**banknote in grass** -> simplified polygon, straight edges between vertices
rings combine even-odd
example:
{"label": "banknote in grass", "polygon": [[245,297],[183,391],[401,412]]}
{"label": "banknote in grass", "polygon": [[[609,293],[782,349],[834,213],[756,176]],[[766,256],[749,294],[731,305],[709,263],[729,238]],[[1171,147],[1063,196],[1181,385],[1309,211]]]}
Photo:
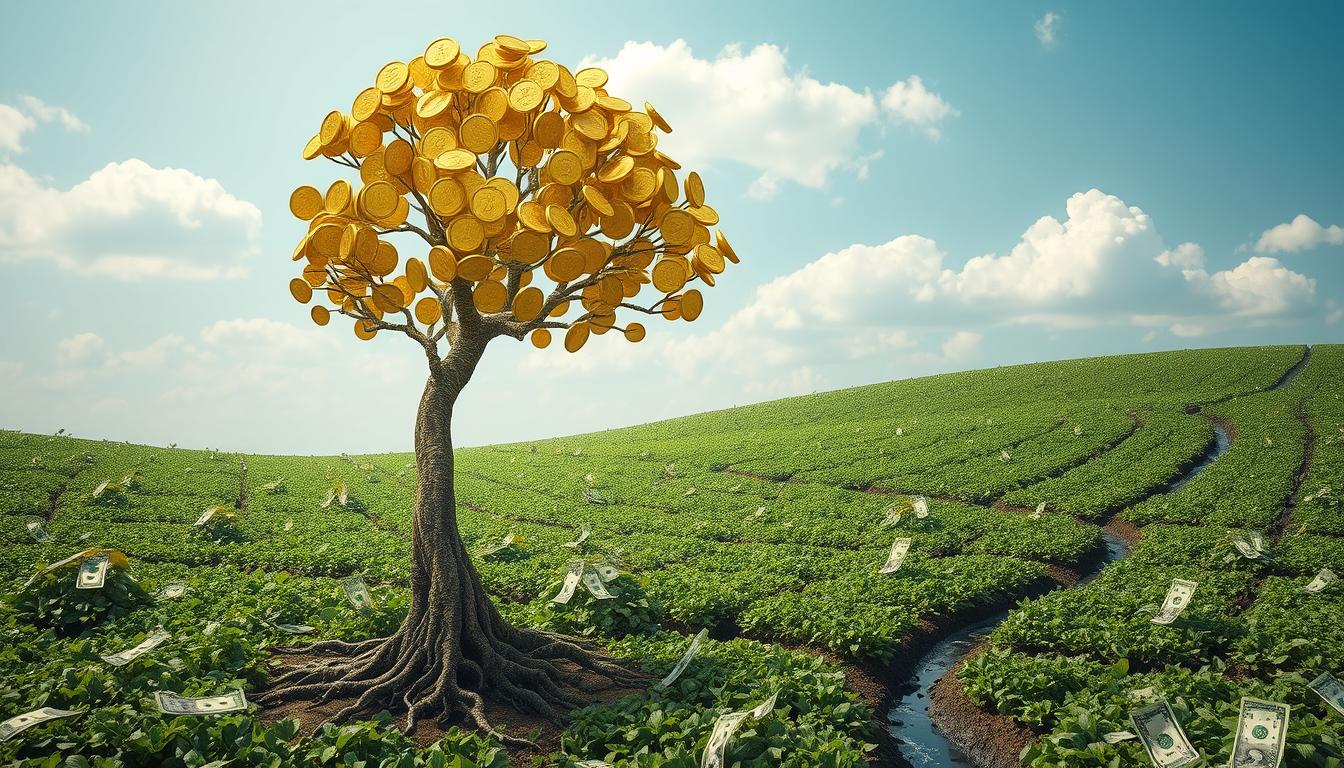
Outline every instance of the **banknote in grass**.
{"label": "banknote in grass", "polygon": [[67,710],[51,707],[43,707],[12,717],[0,723],[0,742],[6,741],[23,731],[39,724],[53,720],[82,714],[84,710]]}
{"label": "banknote in grass", "polygon": [[347,597],[351,604],[357,608],[363,610],[373,609],[376,605],[369,590],[363,580],[358,574],[343,579],[341,583]]}
{"label": "banknote in grass", "polygon": [[100,656],[107,663],[118,667],[125,666],[171,639],[171,635],[166,631],[159,629],[147,637],[137,645],[113,654]]}
{"label": "banknote in grass", "polygon": [[1154,766],[1158,768],[1182,768],[1195,765],[1202,759],[1191,744],[1176,718],[1169,704],[1163,700],[1140,708],[1131,713],[1131,722],[1138,737],[1143,744]]}
{"label": "banknote in grass", "polygon": [[654,684],[654,689],[661,690],[667,688],[681,675],[698,652],[700,648],[707,638],[707,629],[702,629],[692,640],[688,649],[666,677]]}
{"label": "banknote in grass", "polygon": [[1170,625],[1181,615],[1188,605],[1197,586],[1197,582],[1176,578],[1172,583],[1157,614],[1150,621],[1155,624]]}
{"label": "banknote in grass", "polygon": [[1230,768],[1276,768],[1281,765],[1285,747],[1290,709],[1289,705],[1250,697],[1242,697],[1237,729],[1229,764]]}
{"label": "banknote in grass", "polygon": [[777,691],[769,698],[751,710],[726,713],[717,719],[702,756],[702,768],[723,768],[727,767],[726,756],[726,748],[732,737],[744,721],[750,718],[761,718],[773,712],[779,691]]}
{"label": "banknote in grass", "polygon": [[1344,685],[1328,672],[1323,672],[1309,683],[1308,687],[1322,697],[1325,701],[1342,715],[1344,715]]}
{"label": "banknote in grass", "polygon": [[893,543],[887,560],[883,566],[879,569],[879,573],[886,574],[893,573],[900,569],[908,553],[912,543],[912,538],[898,538]]}
{"label": "banknote in grass", "polygon": [[99,554],[87,557],[82,561],[77,576],[76,589],[99,589],[104,586],[110,561],[106,554]]}
{"label": "banknote in grass", "polygon": [[246,711],[248,705],[242,690],[235,690],[223,695],[191,698],[160,691],[154,694],[155,702],[162,713],[174,716],[184,715],[199,716],[241,711]]}
{"label": "banknote in grass", "polygon": [[1322,568],[1308,584],[1303,587],[1304,591],[1311,593],[1319,593],[1328,587],[1337,580],[1336,574],[1328,568]]}
{"label": "banknote in grass", "polygon": [[39,543],[48,543],[53,541],[46,531],[44,521],[40,520],[28,520],[26,524],[27,529],[31,537]]}

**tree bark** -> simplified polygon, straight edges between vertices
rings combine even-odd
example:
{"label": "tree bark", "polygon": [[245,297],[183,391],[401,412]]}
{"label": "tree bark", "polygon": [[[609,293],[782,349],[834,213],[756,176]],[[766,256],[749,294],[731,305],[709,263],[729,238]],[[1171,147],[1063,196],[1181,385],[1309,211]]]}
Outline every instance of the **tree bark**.
{"label": "tree bark", "polygon": [[[410,607],[401,627],[391,637],[360,642],[326,641],[298,650],[330,657],[284,672],[258,701],[267,705],[299,700],[322,702],[353,696],[355,700],[331,718],[336,721],[384,708],[406,711],[406,731],[411,732],[419,719],[432,715],[465,716],[483,730],[493,731],[484,713],[486,696],[558,723],[574,708],[587,704],[592,691],[618,684],[636,684],[641,678],[569,638],[543,631],[513,627],[503,619],[485,591],[463,543],[457,526],[451,424],[455,402],[479,361],[484,346],[458,345],[428,377],[414,427],[418,482],[413,520]],[[596,686],[579,678],[584,674],[604,676],[609,682]],[[495,732],[509,743],[527,742]]]}

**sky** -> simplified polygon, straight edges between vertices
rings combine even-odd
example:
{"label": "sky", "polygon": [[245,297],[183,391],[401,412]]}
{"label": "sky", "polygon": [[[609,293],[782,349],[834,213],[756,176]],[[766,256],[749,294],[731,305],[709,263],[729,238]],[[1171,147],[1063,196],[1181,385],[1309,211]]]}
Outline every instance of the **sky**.
{"label": "sky", "polygon": [[1323,3],[796,3],[512,3],[504,13],[487,4],[398,3],[395,17],[374,4],[238,2],[217,13],[192,4],[147,2],[128,5],[36,3],[10,7],[0,28],[0,279],[9,289],[0,314],[0,428],[241,451],[314,454],[408,450],[425,368],[421,351],[404,337],[359,341],[343,321],[318,329],[288,294],[293,246],[305,231],[286,206],[294,186],[330,184],[339,168],[299,157],[326,112],[348,107],[386,61],[413,59],[433,39],[452,35],[470,52],[500,32],[550,41],[543,58],[610,71],[609,91],[636,104],[651,101],[674,127],[658,147],[699,173],[742,262],[723,275],[696,323],[658,321],[638,346],[608,333],[575,354],[496,339],[454,414],[457,445],[477,445],[583,432],[810,392],[949,371],[1053,359],[1183,348],[1344,341],[1344,55],[1337,43],[1344,5]]}

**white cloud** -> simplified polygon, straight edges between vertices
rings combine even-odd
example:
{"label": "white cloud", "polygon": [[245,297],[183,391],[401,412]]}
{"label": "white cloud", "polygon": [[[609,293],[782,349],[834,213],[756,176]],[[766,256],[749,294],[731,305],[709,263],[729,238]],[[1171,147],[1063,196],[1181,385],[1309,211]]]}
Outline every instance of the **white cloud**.
{"label": "white cloud", "polygon": [[1344,245],[1344,227],[1337,225],[1323,226],[1306,214],[1299,214],[1290,222],[1280,224],[1264,231],[1255,244],[1254,250],[1261,253],[1277,253],[1296,252],[1324,245]]}
{"label": "white cloud", "polygon": [[98,334],[91,332],[82,332],[58,342],[58,353],[60,357],[72,361],[81,361],[89,359],[101,351],[104,341]]}
{"label": "white cloud", "polygon": [[87,131],[88,127],[73,113],[62,107],[49,105],[33,96],[25,95],[19,97],[19,107],[0,103],[0,152],[18,154],[23,152],[22,138],[25,133],[35,130],[39,123],[59,122],[67,131]]}
{"label": "white cloud", "polygon": [[[581,66],[600,66],[610,74],[609,89],[616,94],[651,102],[670,122],[675,132],[659,136],[660,148],[687,166],[704,167],[718,161],[740,162],[761,172],[749,191],[754,197],[769,198],[786,181],[813,188],[823,188],[832,174],[844,170],[861,176],[873,155],[861,151],[860,134],[864,128],[878,123],[881,113],[877,98],[867,90],[856,90],[844,84],[823,82],[790,66],[785,50],[765,43],[747,51],[736,45],[725,47],[713,58],[697,58],[686,41],[679,39],[667,45],[629,42],[613,58],[586,58]],[[887,113],[936,135],[936,122],[956,111],[912,77]]]}
{"label": "white cloud", "polygon": [[1057,29],[1062,17],[1058,14],[1052,11],[1047,11],[1042,18],[1036,21],[1034,25],[1035,33],[1039,43],[1043,46],[1048,47],[1052,47],[1056,42]]}
{"label": "white cloud", "polygon": [[69,110],[63,107],[50,105],[31,95],[21,95],[19,100],[25,112],[44,123],[59,122],[67,131],[82,132],[88,131],[88,127],[82,120]]}
{"label": "white cloud", "polygon": [[1187,275],[1188,279],[1215,297],[1222,308],[1240,316],[1267,316],[1287,314],[1300,309],[1311,303],[1315,295],[1316,281],[1285,267],[1276,258],[1256,256],[1249,259],[1230,270],[1220,271],[1207,276],[1202,272]]}
{"label": "white cloud", "polygon": [[248,261],[259,249],[261,213],[255,206],[228,193],[216,179],[206,179],[182,169],[152,167],[137,158],[105,166],[68,190],[51,187],[15,165],[0,163],[0,263],[34,259],[46,260],[85,275],[125,281],[159,278],[186,280],[232,279],[245,275]]}
{"label": "white cloud", "polygon": [[1166,250],[1156,256],[1155,261],[1165,267],[1175,267],[1185,270],[1191,270],[1202,269],[1205,264],[1205,254],[1203,248],[1195,243],[1186,242],[1172,249]]}
{"label": "white cloud", "polygon": [[964,330],[959,330],[943,343],[942,350],[944,357],[951,361],[959,361],[967,359],[979,351],[983,336],[975,332]]}
{"label": "white cloud", "polygon": [[946,102],[937,94],[926,89],[921,78],[917,75],[912,75],[907,80],[894,83],[884,93],[881,102],[883,109],[890,115],[921,129],[932,139],[939,139],[941,134],[937,126],[945,118],[958,115],[958,111]]}
{"label": "white cloud", "polygon": [[35,120],[12,106],[0,103],[0,152],[19,153],[23,151],[22,142],[23,134],[34,129],[36,125]]}

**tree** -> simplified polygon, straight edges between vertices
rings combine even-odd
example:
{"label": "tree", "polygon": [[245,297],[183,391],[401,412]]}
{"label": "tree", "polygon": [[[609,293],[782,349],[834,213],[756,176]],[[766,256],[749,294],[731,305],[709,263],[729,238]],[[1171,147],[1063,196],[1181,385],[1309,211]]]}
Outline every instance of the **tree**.
{"label": "tree", "polygon": [[[450,37],[437,40],[413,61],[387,63],[347,113],[332,111],[302,152],[305,159],[324,157],[358,172],[358,188],[342,178],[323,193],[307,185],[290,197],[291,211],[309,226],[292,257],[304,267],[289,289],[300,303],[326,298],[310,310],[317,325],[328,325],[333,311],[353,319],[355,336],[367,340],[387,331],[402,334],[422,348],[429,369],[413,433],[419,482],[414,513],[410,609],[401,627],[390,637],[352,643],[329,640],[304,649],[327,658],[280,674],[262,703],[348,697],[356,700],[333,717],[338,721],[375,708],[405,708],[408,731],[424,716],[460,713],[488,731],[483,696],[559,721],[587,699],[578,675],[598,673],[614,683],[631,683],[636,676],[577,640],[507,623],[487,596],[459,535],[454,495],[451,426],[454,405],[493,339],[505,337],[545,348],[560,330],[566,351],[577,352],[591,336],[619,330],[631,343],[644,339],[645,326],[616,319],[633,313],[691,322],[702,312],[702,294],[692,284],[710,285],[736,255],[720,231],[712,240],[708,228],[719,221],[694,171],[678,184],[679,165],[657,149],[658,133],[672,130],[651,104],[640,111],[605,90],[608,74],[593,67],[576,72],[537,57],[546,42],[501,35],[481,47],[474,61]],[[402,259],[393,238],[411,239],[425,256]],[[655,294],[645,305],[635,301],[650,283]]]}

